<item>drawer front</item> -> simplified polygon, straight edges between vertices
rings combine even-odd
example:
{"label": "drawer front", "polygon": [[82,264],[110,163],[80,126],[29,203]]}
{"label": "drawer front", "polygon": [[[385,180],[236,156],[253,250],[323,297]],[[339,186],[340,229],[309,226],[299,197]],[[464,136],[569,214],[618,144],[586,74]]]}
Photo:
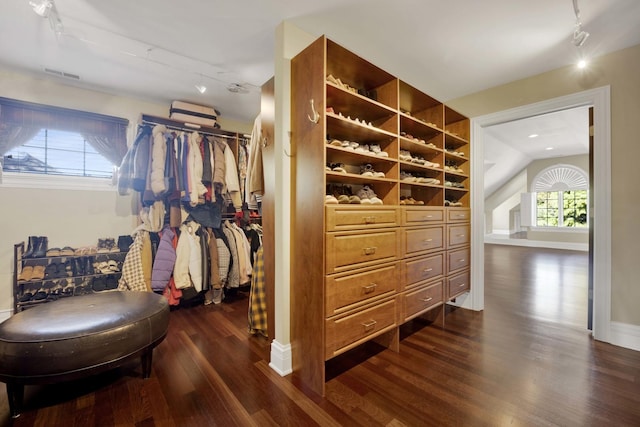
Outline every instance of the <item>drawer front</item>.
{"label": "drawer front", "polygon": [[444,271],[444,255],[440,252],[439,254],[431,256],[415,259],[405,261],[404,270],[404,279],[403,284],[405,287],[416,283],[434,278],[442,275]]}
{"label": "drawer front", "polygon": [[443,298],[444,280],[440,280],[433,284],[412,291],[408,291],[402,294],[402,323],[438,305],[443,302]]}
{"label": "drawer front", "polygon": [[400,262],[383,267],[359,272],[354,274],[347,274],[333,275],[326,278],[326,300],[325,305],[326,309],[325,313],[327,317],[339,314],[353,308],[358,305],[367,303],[376,298],[382,298],[390,296],[396,292],[397,285],[400,275]]}
{"label": "drawer front", "polygon": [[470,271],[465,271],[465,272],[458,274],[447,279],[447,299],[451,299],[461,294],[470,290]]}
{"label": "drawer front", "polygon": [[430,207],[403,207],[401,211],[402,213],[402,225],[418,225],[428,223],[444,222],[444,208]]}
{"label": "drawer front", "polygon": [[447,222],[470,222],[470,208],[447,208]]}
{"label": "drawer front", "polygon": [[467,268],[470,266],[470,248],[465,248],[447,252],[448,258],[448,273]]}
{"label": "drawer front", "polygon": [[395,261],[399,256],[399,229],[381,231],[364,233],[360,232],[328,233],[326,237],[326,270],[327,274],[335,273],[359,267],[365,267],[369,265],[377,265],[382,262]]}
{"label": "drawer front", "polygon": [[398,226],[400,221],[398,208],[384,208],[376,209],[368,208],[364,209],[360,207],[354,208],[351,206],[326,206],[326,231],[332,231],[353,230],[357,229],[376,228],[393,227]]}
{"label": "drawer front", "polygon": [[325,356],[327,360],[376,336],[396,326],[396,299],[392,299],[368,309],[337,319],[326,319],[326,352]]}
{"label": "drawer front", "polygon": [[405,254],[408,256],[413,256],[437,250],[441,250],[444,248],[443,241],[443,226],[437,226],[435,227],[416,229],[408,229],[404,230]]}
{"label": "drawer front", "polygon": [[470,242],[470,227],[469,223],[464,225],[447,225],[447,237],[448,247],[451,247],[463,245],[468,245]]}

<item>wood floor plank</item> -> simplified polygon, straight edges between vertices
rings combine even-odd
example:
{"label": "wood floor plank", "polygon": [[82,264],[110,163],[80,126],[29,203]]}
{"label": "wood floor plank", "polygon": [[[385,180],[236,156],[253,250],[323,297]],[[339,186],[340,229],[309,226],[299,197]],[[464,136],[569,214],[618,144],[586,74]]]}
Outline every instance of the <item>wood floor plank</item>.
{"label": "wood floor plank", "polygon": [[582,252],[485,245],[485,311],[479,312],[447,307],[444,328],[431,325],[419,318],[401,327],[399,354],[370,342],[328,361],[326,391],[324,398],[308,390],[294,374],[282,378],[268,366],[270,340],[247,333],[247,294],[239,292],[228,302],[218,305],[186,307],[172,310],[167,338],[155,349],[151,379],[142,380],[139,362],[134,360],[113,371],[73,382],[25,388],[25,411],[17,420],[9,420],[6,391],[0,387],[0,426],[82,426],[183,427],[234,426],[418,426],[608,426],[640,426],[640,353],[593,340],[586,329],[587,255]]}

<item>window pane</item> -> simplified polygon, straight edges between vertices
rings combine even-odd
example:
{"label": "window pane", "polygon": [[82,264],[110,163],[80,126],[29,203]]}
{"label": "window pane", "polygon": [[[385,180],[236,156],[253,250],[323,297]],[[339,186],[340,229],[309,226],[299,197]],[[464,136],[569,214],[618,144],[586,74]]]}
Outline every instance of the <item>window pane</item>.
{"label": "window pane", "polygon": [[4,157],[4,170],[15,172],[38,173],[74,176],[79,176],[111,178],[113,173],[113,167],[110,162],[97,152],[92,146],[87,143],[82,135],[78,133],[48,129],[42,129],[34,138],[21,146],[9,151]]}

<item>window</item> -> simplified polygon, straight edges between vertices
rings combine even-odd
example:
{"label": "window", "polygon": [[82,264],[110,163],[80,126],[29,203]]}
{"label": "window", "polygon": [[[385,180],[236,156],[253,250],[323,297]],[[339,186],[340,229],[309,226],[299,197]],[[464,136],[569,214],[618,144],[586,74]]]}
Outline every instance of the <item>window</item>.
{"label": "window", "polygon": [[54,175],[78,178],[112,178],[114,166],[119,166],[127,150],[126,135],[128,120],[115,117],[57,107],[31,103],[4,98],[0,98],[0,158],[3,171],[20,176]]}
{"label": "window", "polygon": [[5,172],[34,173],[40,174],[93,177],[102,178],[112,178],[114,165],[92,147],[80,133],[74,132],[60,131],[53,129],[42,129],[33,138],[20,146],[12,149],[4,155],[3,168]]}
{"label": "window", "polygon": [[535,218],[535,227],[555,227],[584,228],[588,227],[588,182],[587,175],[580,169],[574,166],[566,165],[558,165],[543,170],[537,175],[532,184],[536,199]]}
{"label": "window", "polygon": [[566,191],[540,192],[536,193],[537,203],[537,207],[536,226],[547,227],[588,227],[587,204],[587,190],[564,190]]}

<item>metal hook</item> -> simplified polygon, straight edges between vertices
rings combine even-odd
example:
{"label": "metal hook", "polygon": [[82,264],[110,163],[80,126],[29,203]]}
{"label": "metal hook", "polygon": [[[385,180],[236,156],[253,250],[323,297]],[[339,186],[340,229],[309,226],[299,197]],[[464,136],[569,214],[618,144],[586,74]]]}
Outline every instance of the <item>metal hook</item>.
{"label": "metal hook", "polygon": [[308,119],[313,123],[317,124],[318,123],[320,118],[320,114],[315,110],[314,103],[314,99],[310,99],[311,109],[311,110],[313,114],[313,118],[309,115],[308,114]]}

